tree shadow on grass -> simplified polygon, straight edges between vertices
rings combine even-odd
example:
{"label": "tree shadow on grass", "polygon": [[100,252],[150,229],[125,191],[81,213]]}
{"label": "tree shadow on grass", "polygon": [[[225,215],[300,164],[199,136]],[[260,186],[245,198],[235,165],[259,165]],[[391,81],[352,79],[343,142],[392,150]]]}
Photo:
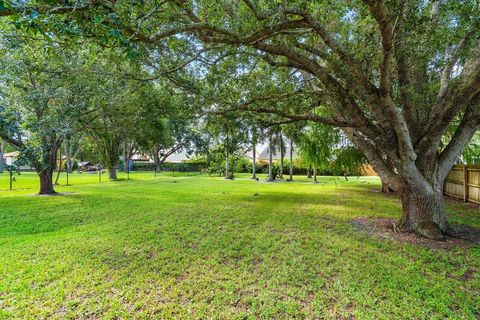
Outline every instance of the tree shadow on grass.
{"label": "tree shadow on grass", "polygon": [[480,245],[480,228],[471,227],[471,226],[455,224],[450,226],[454,229],[455,237],[447,236],[444,241],[437,241],[424,238],[413,233],[405,232],[400,232],[394,227],[398,220],[386,218],[369,218],[363,217],[352,220],[352,225],[357,229],[377,238],[393,240],[399,242],[412,244],[427,247],[431,249],[436,249],[451,250],[457,247],[465,248]]}
{"label": "tree shadow on grass", "polygon": [[[364,192],[359,191],[358,193],[354,190],[349,189],[347,192],[343,193],[336,190],[322,193],[312,193],[302,194],[286,192],[261,192],[244,195],[239,194],[229,196],[235,200],[268,205],[272,204],[272,207],[287,207],[292,208],[292,212],[295,212],[296,205],[304,205],[313,206],[313,213],[317,212],[314,207],[318,210],[324,211],[323,209],[335,211],[340,210],[344,212],[349,212],[354,216],[370,215],[387,216],[399,216],[401,212],[400,202],[395,199],[385,199],[384,197],[376,195],[369,195]],[[357,193],[357,197],[349,195]]]}

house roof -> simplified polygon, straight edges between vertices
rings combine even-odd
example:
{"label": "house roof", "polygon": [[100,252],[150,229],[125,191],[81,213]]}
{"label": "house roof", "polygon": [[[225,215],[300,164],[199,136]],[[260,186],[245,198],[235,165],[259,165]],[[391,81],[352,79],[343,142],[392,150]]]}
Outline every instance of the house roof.
{"label": "house roof", "polygon": [[150,162],[151,160],[149,156],[144,154],[134,154],[131,158],[132,161],[143,162]]}
{"label": "house roof", "polygon": [[180,163],[188,161],[190,159],[187,153],[188,152],[182,151],[181,152],[175,153],[166,158],[166,162],[176,163]]}
{"label": "house roof", "polygon": [[[259,154],[257,158],[259,161],[266,160],[268,161],[269,159],[269,146],[265,147],[263,151]],[[275,148],[273,153],[272,154],[272,159],[274,160],[278,160],[281,158],[281,154],[279,148]],[[289,146],[285,148],[285,152],[284,154],[285,158],[288,158],[290,152],[290,148]],[[295,151],[294,153],[294,159],[296,156]]]}
{"label": "house roof", "polygon": [[[185,151],[180,151],[182,152],[177,152],[172,154],[166,158],[165,162],[180,163],[190,160],[189,154]],[[132,161],[139,162],[149,162],[153,163],[154,162],[149,155],[145,154],[134,154],[131,158]]]}

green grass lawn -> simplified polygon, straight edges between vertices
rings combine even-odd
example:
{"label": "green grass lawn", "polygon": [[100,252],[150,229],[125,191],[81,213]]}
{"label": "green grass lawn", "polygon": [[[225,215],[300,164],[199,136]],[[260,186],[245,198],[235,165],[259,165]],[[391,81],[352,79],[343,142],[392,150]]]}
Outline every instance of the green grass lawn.
{"label": "green grass lawn", "polygon": [[[369,191],[380,187],[377,177],[334,181],[327,177],[320,178],[320,184],[314,185],[301,177],[295,183],[270,183],[251,181],[246,174],[233,181],[204,175],[172,177],[171,173],[163,173],[155,180],[152,173],[133,173],[130,181],[106,182],[99,184],[97,175],[73,174],[70,179],[72,186],[57,186],[58,191],[72,193],[66,196],[50,197],[33,196],[39,189],[35,174],[22,174],[14,185],[16,190],[8,191],[8,176],[0,173],[0,318],[31,319],[45,318],[160,319],[258,319],[318,318],[324,319],[478,319],[480,315],[480,248],[438,250],[373,238],[353,227],[349,221],[359,216],[399,217],[400,205],[398,198]],[[452,221],[480,226],[480,212],[463,204],[450,203],[448,212]]]}

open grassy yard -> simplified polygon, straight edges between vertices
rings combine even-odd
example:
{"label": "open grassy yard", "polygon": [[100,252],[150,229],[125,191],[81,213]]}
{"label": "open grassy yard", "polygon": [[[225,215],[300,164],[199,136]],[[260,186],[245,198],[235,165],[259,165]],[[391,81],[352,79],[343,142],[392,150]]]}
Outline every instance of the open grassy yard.
{"label": "open grassy yard", "polygon": [[[22,174],[14,185],[15,191],[9,192],[7,174],[0,175],[0,318],[33,319],[96,318],[109,319],[170,319],[255,319],[260,318],[357,319],[480,319],[480,247],[458,248],[448,251],[377,239],[355,228],[350,221],[358,216],[399,217],[400,205],[398,198],[369,191],[380,187],[377,177],[335,181],[328,177],[320,177],[320,184],[314,186],[301,176],[295,183],[270,183],[251,181],[246,174],[232,181],[204,175],[172,177],[171,173],[162,173],[155,180],[152,173],[133,173],[130,181],[98,183],[97,175],[72,174],[70,187],[59,186],[56,191],[72,193],[65,196],[49,197],[32,196],[39,190],[35,174]],[[480,226],[480,211],[463,204],[448,203],[450,221]]]}

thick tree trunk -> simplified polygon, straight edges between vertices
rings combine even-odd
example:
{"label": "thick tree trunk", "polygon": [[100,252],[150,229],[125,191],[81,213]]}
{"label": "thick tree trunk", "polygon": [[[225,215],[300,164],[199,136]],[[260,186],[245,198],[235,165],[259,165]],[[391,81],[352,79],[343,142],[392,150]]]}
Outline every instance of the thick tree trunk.
{"label": "thick tree trunk", "polygon": [[316,167],[313,167],[313,183],[318,183],[317,178],[317,171]]}
{"label": "thick tree trunk", "polygon": [[40,180],[40,189],[39,194],[42,195],[54,194],[56,193],[54,189],[53,180],[53,170],[48,170],[46,171],[42,171],[38,172],[38,173]]}
{"label": "thick tree trunk", "polygon": [[401,231],[408,232],[413,232],[423,237],[436,240],[442,240],[446,234],[455,236],[455,232],[451,228],[446,220],[443,195],[443,184],[446,176],[461,152],[461,147],[452,154],[442,152],[442,157],[438,157],[438,145],[434,144],[431,148],[422,152],[420,157],[411,150],[404,151],[401,159],[385,161],[385,158],[376,156],[372,149],[363,141],[359,137],[345,129],[347,135],[365,154],[369,158],[370,162],[385,184],[400,194],[403,210],[402,217],[395,227]]}
{"label": "thick tree trunk", "polygon": [[418,179],[414,182],[404,183],[400,193],[403,209],[403,213],[398,226],[401,231],[412,232],[427,238],[437,240],[442,240],[445,234],[450,230],[446,219],[444,205],[443,184],[439,184],[437,188],[434,188],[429,184]]}
{"label": "thick tree trunk", "polygon": [[157,172],[161,172],[161,163],[159,154],[160,150],[159,148],[156,148],[153,153],[154,157],[155,167],[155,171]]}
{"label": "thick tree trunk", "polygon": [[118,180],[116,167],[114,166],[112,166],[108,168],[109,175],[109,179],[112,180]]}
{"label": "thick tree trunk", "polygon": [[39,194],[42,195],[55,194],[53,176],[57,163],[57,155],[58,149],[61,144],[61,140],[52,139],[51,145],[52,147],[45,152],[44,156],[43,161],[38,162],[35,158],[30,162],[35,163],[35,167],[40,180],[40,189]]}
{"label": "thick tree trunk", "polygon": [[312,166],[310,165],[307,170],[307,178],[312,178]]}

